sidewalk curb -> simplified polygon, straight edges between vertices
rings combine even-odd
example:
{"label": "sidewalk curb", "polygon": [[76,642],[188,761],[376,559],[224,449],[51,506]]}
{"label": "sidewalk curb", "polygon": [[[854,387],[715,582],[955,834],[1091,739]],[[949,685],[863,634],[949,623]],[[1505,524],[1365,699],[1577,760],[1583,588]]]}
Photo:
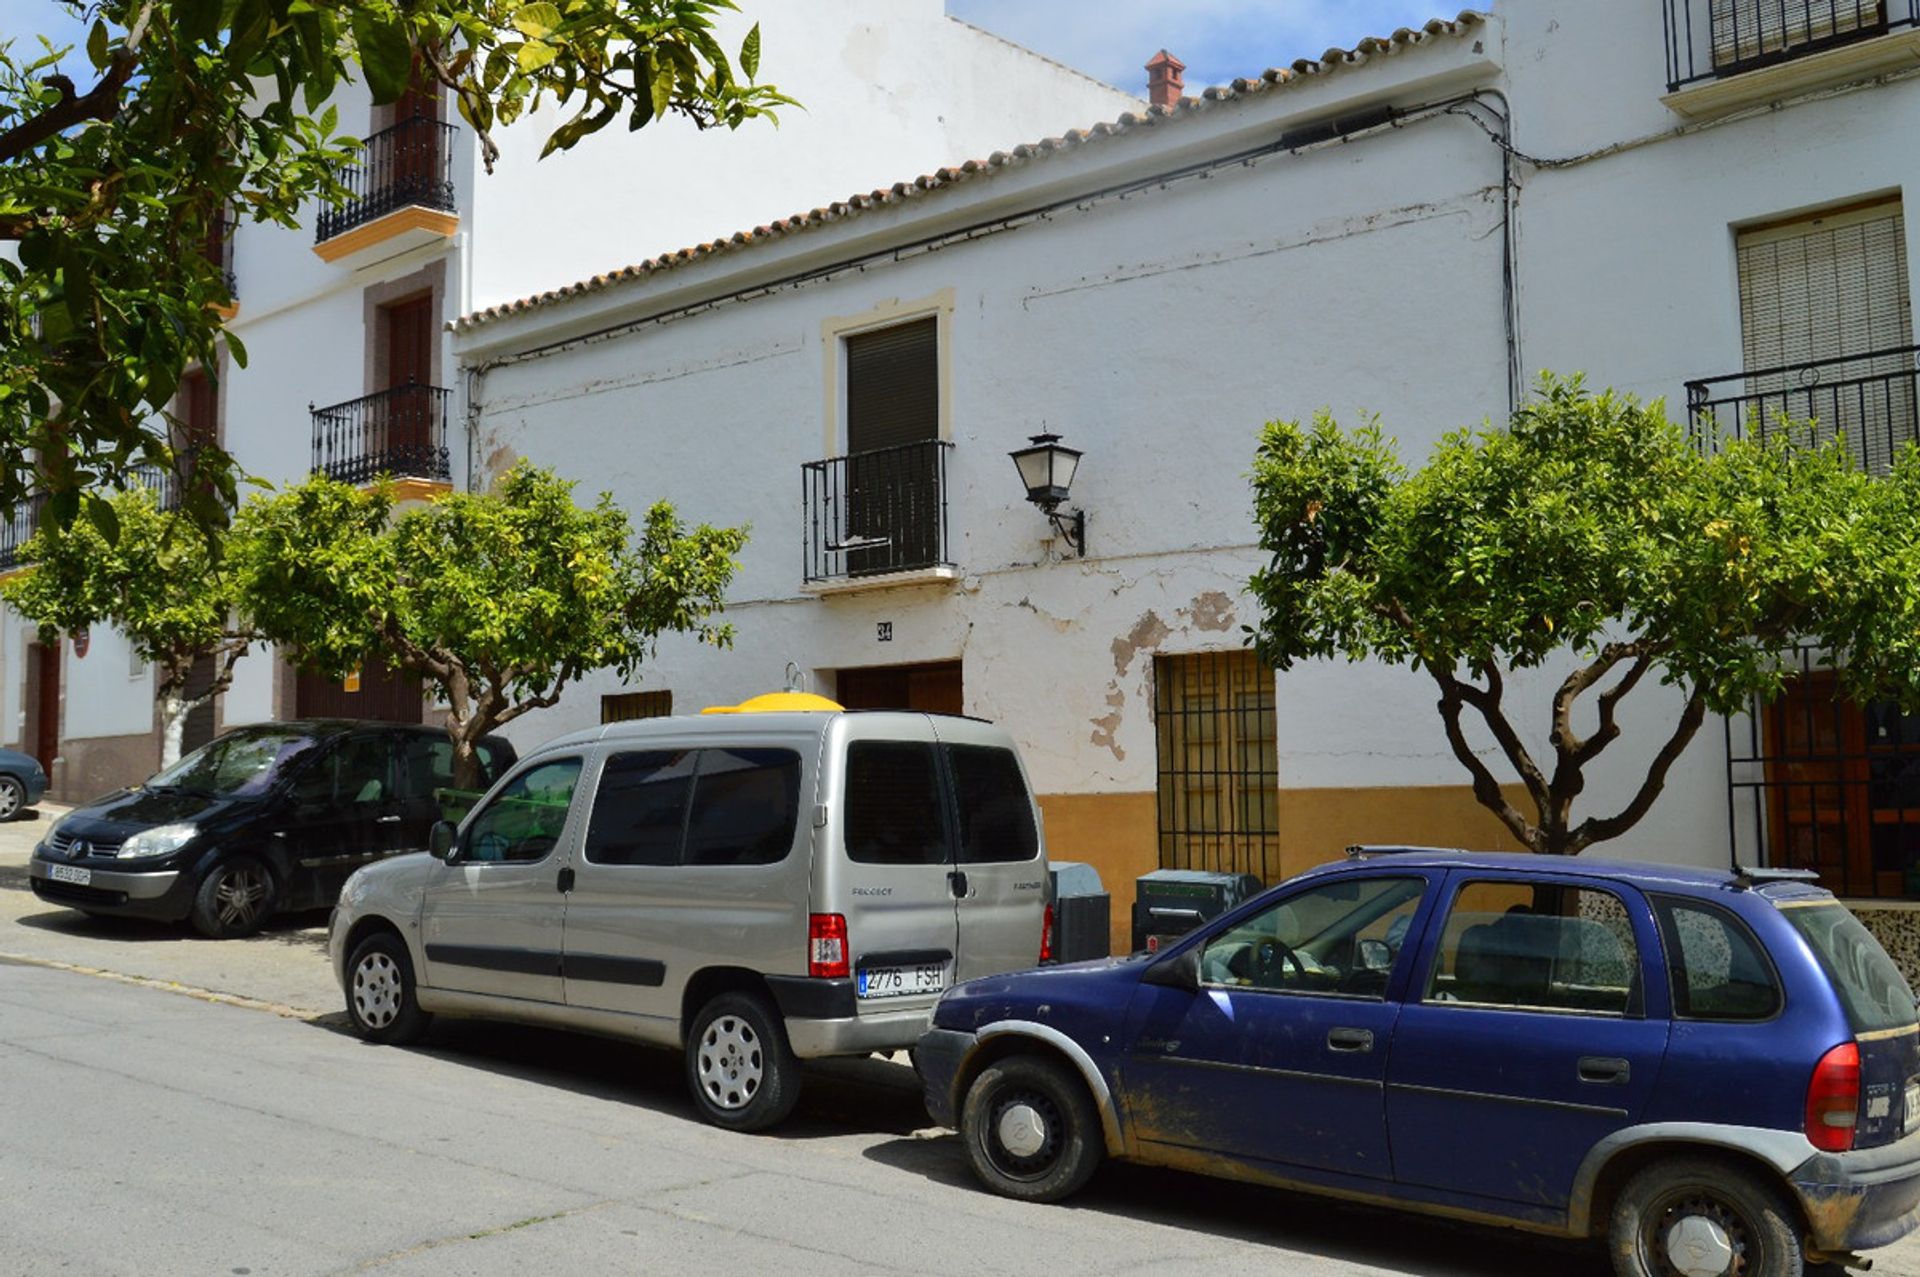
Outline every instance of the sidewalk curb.
{"label": "sidewalk curb", "polygon": [[25,954],[0,951],[0,962],[30,966],[84,975],[193,998],[206,1002],[271,1013],[286,1018],[309,1022],[319,1020],[333,1012],[312,1010],[164,980],[128,974]]}

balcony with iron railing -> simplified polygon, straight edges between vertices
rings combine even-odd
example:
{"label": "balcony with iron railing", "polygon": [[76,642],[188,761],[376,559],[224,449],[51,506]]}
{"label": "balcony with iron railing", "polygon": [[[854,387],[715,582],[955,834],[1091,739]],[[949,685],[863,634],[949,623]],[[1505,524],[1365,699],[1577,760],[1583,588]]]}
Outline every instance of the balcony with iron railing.
{"label": "balcony with iron railing", "polygon": [[425,115],[407,118],[365,139],[360,162],[342,177],[349,195],[322,208],[317,220],[315,252],[328,261],[343,262],[372,246],[408,235],[423,242],[452,235],[458,224],[452,165],[454,130],[451,125]]}
{"label": "balcony with iron railing", "polygon": [[1733,108],[1789,91],[1876,73],[1887,66],[1912,62],[1915,41],[1920,41],[1920,0],[1663,0],[1669,106],[1687,115]]}
{"label": "balcony with iron railing", "polygon": [[384,477],[441,486],[450,482],[450,454],[448,444],[448,389],[434,386],[409,384],[322,408],[310,407],[313,425],[312,470],[344,482],[363,485]]}
{"label": "balcony with iron railing", "polygon": [[235,220],[230,211],[223,209],[216,212],[210,222],[203,251],[206,258],[220,273],[226,289],[227,303],[215,307],[224,318],[231,319],[238,313],[237,282],[234,269],[234,242]]}
{"label": "balcony with iron railing", "polygon": [[816,592],[948,579],[957,576],[949,543],[947,459],[953,445],[944,440],[931,440],[806,463],[803,467],[804,583]]}
{"label": "balcony with iron railing", "polygon": [[1873,473],[1885,473],[1903,446],[1920,436],[1920,346],[1907,346],[1852,356],[1842,356],[1686,382],[1690,424],[1697,440],[1709,449],[1730,438],[1768,439],[1788,430],[1800,442],[1825,442],[1841,435],[1856,464]]}
{"label": "balcony with iron railing", "polygon": [[20,552],[39,527],[46,503],[45,494],[36,494],[0,511],[0,573],[11,572],[22,566]]}

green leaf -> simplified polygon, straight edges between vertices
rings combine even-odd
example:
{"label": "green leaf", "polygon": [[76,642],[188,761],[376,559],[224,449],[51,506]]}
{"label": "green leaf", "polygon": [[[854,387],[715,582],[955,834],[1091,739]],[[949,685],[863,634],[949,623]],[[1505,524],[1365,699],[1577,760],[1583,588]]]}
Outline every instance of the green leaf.
{"label": "green leaf", "polygon": [[89,59],[96,69],[105,69],[108,63],[109,32],[104,21],[96,21],[89,34],[87,42],[87,51]]}
{"label": "green leaf", "polygon": [[337,106],[329,104],[319,119],[318,123],[321,133],[325,135],[330,135],[335,131],[338,121],[338,113]]}
{"label": "green leaf", "polygon": [[409,87],[412,68],[412,52],[404,22],[395,14],[357,6],[352,9],[351,24],[356,48],[374,103],[385,104],[398,100]]}
{"label": "green leaf", "polygon": [[110,501],[98,494],[89,494],[87,500],[87,513],[90,520],[110,547],[119,544],[121,527],[118,515]]}
{"label": "green leaf", "polygon": [[212,44],[219,32],[223,6],[221,0],[176,0],[173,6],[174,26],[179,35],[188,42],[199,44]]}
{"label": "green leaf", "polygon": [[516,58],[516,64],[521,72],[532,72],[553,63],[558,55],[558,49],[551,45],[534,40],[529,40],[521,45]]}
{"label": "green leaf", "polygon": [[551,35],[563,23],[562,15],[556,6],[543,0],[524,5],[515,11],[511,18],[512,25],[523,34],[534,39],[543,39]]}
{"label": "green leaf", "polygon": [[755,23],[744,40],[738,57],[738,61],[741,69],[749,80],[757,78],[761,52],[761,35],[759,23]]}

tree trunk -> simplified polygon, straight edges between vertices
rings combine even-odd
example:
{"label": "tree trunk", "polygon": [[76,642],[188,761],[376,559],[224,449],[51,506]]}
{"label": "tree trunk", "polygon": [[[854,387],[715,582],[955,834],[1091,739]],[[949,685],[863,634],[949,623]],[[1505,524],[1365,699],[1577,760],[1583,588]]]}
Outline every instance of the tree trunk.
{"label": "tree trunk", "polygon": [[486,787],[477,750],[477,745],[490,726],[475,716],[460,720],[449,714],[447,727],[453,750],[453,783],[455,789],[477,794]]}
{"label": "tree trunk", "polygon": [[185,721],[195,704],[169,690],[160,697],[160,708],[162,727],[162,738],[160,764],[161,769],[169,768],[180,760]]}

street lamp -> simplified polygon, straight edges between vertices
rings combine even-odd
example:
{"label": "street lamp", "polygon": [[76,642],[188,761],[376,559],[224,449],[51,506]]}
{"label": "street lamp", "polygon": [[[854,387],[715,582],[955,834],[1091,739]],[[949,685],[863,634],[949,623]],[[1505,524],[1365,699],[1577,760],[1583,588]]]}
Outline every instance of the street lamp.
{"label": "street lamp", "polygon": [[1083,452],[1060,444],[1058,434],[1042,433],[1029,438],[1032,446],[1010,452],[1027,490],[1027,498],[1045,514],[1057,532],[1081,558],[1086,553],[1086,514],[1078,509],[1061,513],[1059,507],[1067,498]]}

